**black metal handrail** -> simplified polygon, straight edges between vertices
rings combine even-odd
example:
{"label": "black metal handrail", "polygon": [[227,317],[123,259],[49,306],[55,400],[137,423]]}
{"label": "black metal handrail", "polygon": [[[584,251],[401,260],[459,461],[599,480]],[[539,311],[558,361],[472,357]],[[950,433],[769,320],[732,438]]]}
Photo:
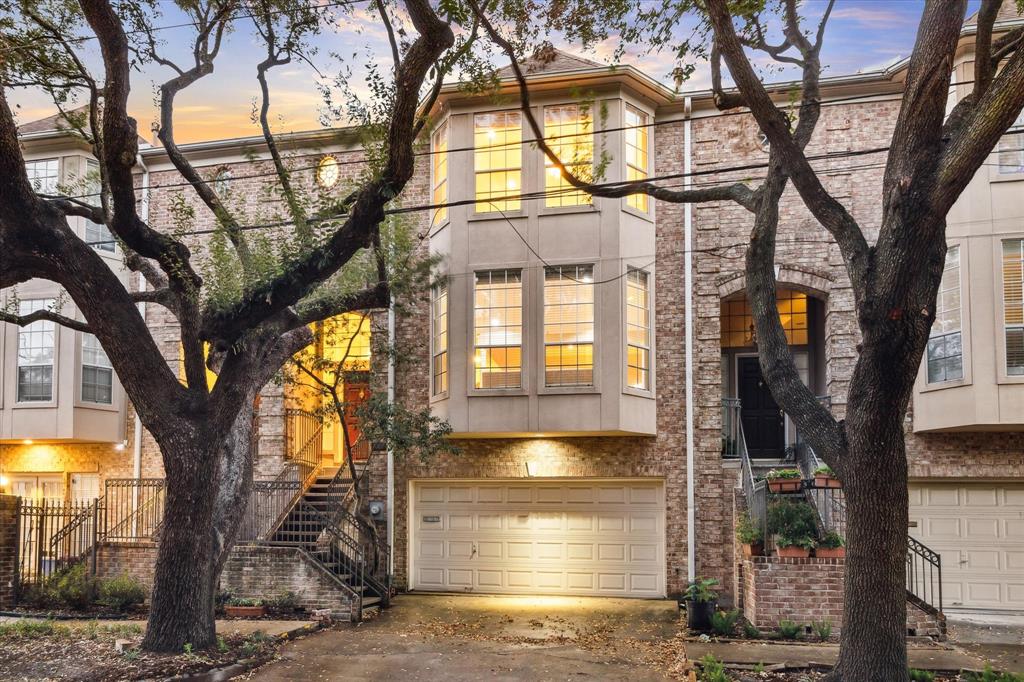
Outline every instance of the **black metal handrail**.
{"label": "black metal handrail", "polygon": [[941,612],[943,608],[941,558],[939,554],[919,541],[908,535],[907,540],[907,563],[906,586],[907,592],[924,605],[934,608]]}
{"label": "black metal handrail", "polygon": [[741,414],[741,404],[739,398],[722,398],[722,457],[731,458],[740,457],[740,448],[746,449],[743,437]]}
{"label": "black metal handrail", "polygon": [[163,522],[166,487],[166,480],[162,478],[128,478],[124,479],[107,479],[101,509],[101,520],[97,532],[97,541],[102,542],[131,542],[153,540],[158,534]]}
{"label": "black metal handrail", "polygon": [[305,410],[289,408],[285,412],[286,458],[298,466],[302,475],[303,487],[306,487],[322,464],[323,458],[323,421],[319,415]]}

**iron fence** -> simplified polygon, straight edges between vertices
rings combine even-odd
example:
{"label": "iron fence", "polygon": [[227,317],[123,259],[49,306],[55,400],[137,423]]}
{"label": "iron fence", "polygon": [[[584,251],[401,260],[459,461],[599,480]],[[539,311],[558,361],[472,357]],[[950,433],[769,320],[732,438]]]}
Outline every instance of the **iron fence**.
{"label": "iron fence", "polygon": [[746,449],[743,441],[740,400],[736,398],[722,398],[722,455],[727,458],[741,457],[741,448]]}
{"label": "iron fence", "polygon": [[51,575],[85,558],[93,546],[98,517],[98,500],[72,502],[23,499],[21,504],[18,523],[20,584],[24,586],[38,584]]}
{"label": "iron fence", "polygon": [[154,540],[157,536],[163,521],[166,481],[161,478],[148,478],[138,479],[107,479],[105,483],[104,495],[100,503],[102,514],[101,524],[96,539],[101,542],[130,542]]}
{"label": "iron fence", "polygon": [[239,529],[238,542],[253,542],[267,539],[286,516],[304,489],[304,480],[303,471],[296,463],[289,463],[275,479],[253,481],[246,508]]}

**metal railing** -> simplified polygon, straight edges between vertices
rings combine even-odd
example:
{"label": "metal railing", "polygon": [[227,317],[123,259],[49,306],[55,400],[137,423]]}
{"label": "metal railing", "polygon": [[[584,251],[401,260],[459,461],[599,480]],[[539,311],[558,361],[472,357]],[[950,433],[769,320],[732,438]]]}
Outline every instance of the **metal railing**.
{"label": "metal railing", "polygon": [[295,502],[303,492],[305,479],[299,466],[290,462],[275,479],[253,481],[246,508],[239,529],[238,542],[250,542],[268,539],[288,514]]}
{"label": "metal railing", "polygon": [[299,409],[288,408],[285,412],[286,458],[297,465],[302,475],[303,488],[323,462],[323,422],[319,416],[311,412]]}
{"label": "metal railing", "polygon": [[740,457],[740,448],[746,449],[743,441],[740,400],[736,398],[722,398],[722,448],[721,452],[724,457],[731,458]]}
{"label": "metal railing", "polygon": [[22,587],[38,584],[54,573],[80,561],[93,547],[97,500],[67,502],[43,499],[39,500],[22,499],[19,512],[18,542],[19,578]]}
{"label": "metal railing", "polygon": [[105,493],[100,502],[101,520],[97,536],[98,542],[133,542],[154,540],[157,536],[163,521],[166,480],[161,478],[145,478],[139,479],[130,478],[126,479],[107,479],[105,483]]}
{"label": "metal railing", "polygon": [[938,553],[908,535],[907,540],[906,590],[919,605],[932,608],[941,613],[943,606],[941,560]]}

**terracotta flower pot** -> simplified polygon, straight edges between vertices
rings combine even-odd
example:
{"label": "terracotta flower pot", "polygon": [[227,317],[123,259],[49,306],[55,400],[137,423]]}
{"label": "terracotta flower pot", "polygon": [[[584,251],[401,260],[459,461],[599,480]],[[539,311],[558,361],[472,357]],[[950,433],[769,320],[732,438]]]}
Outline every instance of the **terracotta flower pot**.
{"label": "terracotta flower pot", "polygon": [[817,547],[815,550],[815,556],[818,558],[841,558],[845,557],[845,547],[840,546],[840,547],[833,548]]}
{"label": "terracotta flower pot", "polygon": [[778,478],[776,479],[768,479],[769,490],[774,493],[799,492],[801,488],[802,482],[800,479],[786,479]]}
{"label": "terracotta flower pot", "polygon": [[806,548],[798,546],[779,546],[777,549],[777,555],[781,558],[809,558],[810,554],[810,550]]}
{"label": "terracotta flower pot", "polygon": [[746,543],[741,545],[742,551],[744,557],[759,556],[763,556],[764,552],[764,547],[763,542],[757,542],[753,543]]}
{"label": "terracotta flower pot", "polygon": [[258,618],[267,614],[267,606],[248,606],[226,605],[225,610],[226,615],[230,617],[245,618]]}
{"label": "terracotta flower pot", "polygon": [[814,479],[816,488],[833,488],[838,489],[842,487],[839,479],[829,475],[815,475]]}

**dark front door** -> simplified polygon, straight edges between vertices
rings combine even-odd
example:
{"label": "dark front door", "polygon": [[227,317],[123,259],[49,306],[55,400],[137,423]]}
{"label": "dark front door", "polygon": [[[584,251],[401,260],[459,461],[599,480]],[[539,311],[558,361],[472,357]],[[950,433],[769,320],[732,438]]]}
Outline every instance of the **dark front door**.
{"label": "dark front door", "polygon": [[763,379],[757,357],[738,357],[738,394],[741,404],[741,416],[748,452],[751,457],[777,458],[782,456],[784,448],[784,422],[782,413],[772,396],[767,384]]}

